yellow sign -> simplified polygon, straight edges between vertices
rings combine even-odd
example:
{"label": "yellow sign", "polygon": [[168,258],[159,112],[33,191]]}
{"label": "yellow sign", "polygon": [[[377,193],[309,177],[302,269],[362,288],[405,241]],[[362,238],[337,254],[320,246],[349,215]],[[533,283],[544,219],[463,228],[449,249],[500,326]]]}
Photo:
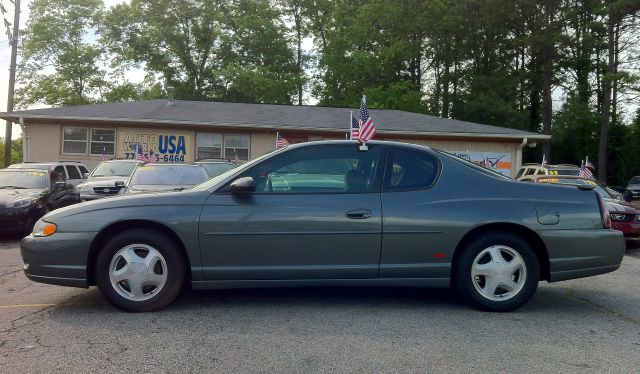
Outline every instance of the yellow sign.
{"label": "yellow sign", "polygon": [[176,162],[180,163],[187,162],[192,162],[193,149],[192,135],[188,133],[169,130],[165,131],[161,130],[123,130],[118,132],[118,158],[127,159],[133,159],[140,158],[139,155],[151,161],[164,162]]}

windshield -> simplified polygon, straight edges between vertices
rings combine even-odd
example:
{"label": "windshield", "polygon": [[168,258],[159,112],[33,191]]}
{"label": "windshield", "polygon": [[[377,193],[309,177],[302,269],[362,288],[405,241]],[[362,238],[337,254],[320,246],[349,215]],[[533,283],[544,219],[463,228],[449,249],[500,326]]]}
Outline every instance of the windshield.
{"label": "windshield", "polygon": [[208,179],[208,175],[202,167],[195,165],[148,165],[136,167],[131,180],[130,186],[149,185],[172,185],[179,186],[196,185]]}
{"label": "windshield", "polygon": [[92,171],[91,177],[103,177],[122,176],[129,177],[135,168],[138,163],[132,162],[107,162],[99,164],[93,172]]}
{"label": "windshield", "polygon": [[640,176],[635,176],[637,177],[633,177],[630,181],[629,184],[640,184]]}
{"label": "windshield", "polygon": [[198,186],[194,187],[194,190],[207,190],[215,186],[223,181],[227,178],[236,173],[240,173],[245,170],[246,170],[268,157],[284,150],[286,148],[279,148],[261,156],[254,159],[246,163],[225,172],[217,176],[212,178]]}
{"label": "windshield", "polygon": [[448,152],[435,149],[431,149],[439,153],[463,164],[477,171],[492,177],[497,177],[505,179],[512,179],[512,178],[488,168],[482,167],[472,162],[449,153]]}
{"label": "windshield", "polygon": [[561,175],[578,176],[580,171],[580,169],[576,168],[549,168],[550,171],[554,171],[551,174],[551,172],[548,174]]}
{"label": "windshield", "polygon": [[10,188],[33,189],[43,189],[47,188],[47,173],[39,171],[24,171],[16,169],[10,171],[0,172],[0,188]]}
{"label": "windshield", "polygon": [[13,169],[31,169],[48,170],[51,166],[47,164],[37,164],[25,163],[21,163],[19,164],[14,164],[9,166],[8,168]]}

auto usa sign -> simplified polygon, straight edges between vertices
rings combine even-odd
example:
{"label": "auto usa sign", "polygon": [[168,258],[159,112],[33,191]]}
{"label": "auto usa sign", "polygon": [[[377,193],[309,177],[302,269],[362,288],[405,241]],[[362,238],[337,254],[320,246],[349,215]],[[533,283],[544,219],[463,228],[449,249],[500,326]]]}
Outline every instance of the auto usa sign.
{"label": "auto usa sign", "polygon": [[192,147],[193,141],[191,133],[175,131],[155,131],[154,130],[123,130],[118,132],[118,158],[129,159],[135,159],[138,153],[142,153],[144,156],[155,155],[159,158],[159,162],[175,162],[179,163],[192,162],[193,149]]}

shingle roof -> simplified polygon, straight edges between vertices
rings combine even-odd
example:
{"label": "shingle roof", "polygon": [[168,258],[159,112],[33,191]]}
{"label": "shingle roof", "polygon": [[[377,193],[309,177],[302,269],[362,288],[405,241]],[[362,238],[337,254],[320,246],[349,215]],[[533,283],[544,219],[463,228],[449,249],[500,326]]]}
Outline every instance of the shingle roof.
{"label": "shingle roof", "polygon": [[[38,109],[0,113],[0,118],[17,122],[19,117],[28,119],[83,120],[154,124],[179,124],[205,126],[225,126],[236,127],[326,131],[333,132],[345,132],[349,125],[349,113],[352,109],[357,116],[358,109],[326,107],[194,101],[176,100],[173,106],[168,105],[168,100],[160,99],[135,102],[125,102]],[[396,110],[370,109],[378,134],[391,134],[458,135],[507,138],[522,138],[545,139],[550,136],[524,131],[455,120]]]}

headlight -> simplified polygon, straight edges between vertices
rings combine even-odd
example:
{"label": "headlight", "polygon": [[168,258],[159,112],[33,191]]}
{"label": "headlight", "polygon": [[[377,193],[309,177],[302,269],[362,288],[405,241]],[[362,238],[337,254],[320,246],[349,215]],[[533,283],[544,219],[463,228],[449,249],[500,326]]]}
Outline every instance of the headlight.
{"label": "headlight", "polygon": [[626,217],[626,215],[624,214],[615,214],[615,213],[610,215],[612,220],[617,221],[624,221]]}
{"label": "headlight", "polygon": [[80,192],[88,192],[88,186],[85,184],[80,184],[76,186],[77,191]]}
{"label": "headlight", "polygon": [[21,208],[29,206],[37,199],[31,198],[21,198],[23,199],[14,200],[7,203],[6,206],[8,208]]}
{"label": "headlight", "polygon": [[40,220],[34,225],[34,226],[32,234],[36,237],[44,237],[52,235],[57,231],[57,226],[56,224]]}

